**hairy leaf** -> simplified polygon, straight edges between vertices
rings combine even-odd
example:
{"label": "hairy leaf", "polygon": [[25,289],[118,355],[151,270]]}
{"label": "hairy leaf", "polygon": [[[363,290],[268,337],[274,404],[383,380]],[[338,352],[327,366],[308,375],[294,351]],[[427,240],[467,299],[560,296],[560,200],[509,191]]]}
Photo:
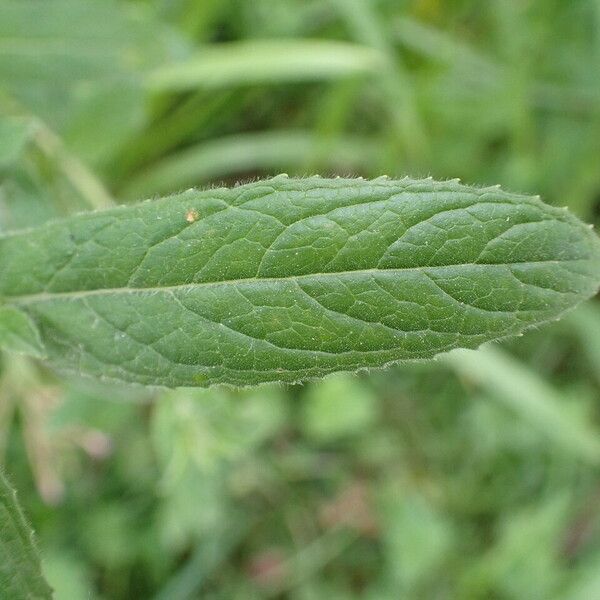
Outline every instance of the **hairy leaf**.
{"label": "hairy leaf", "polygon": [[128,381],[169,386],[225,384],[246,385],[269,381],[297,381],[339,371],[382,366],[395,361],[425,359],[457,347],[475,348],[484,342],[508,336],[552,319],[597,291],[600,280],[600,241],[590,229],[565,210],[547,206],[537,198],[506,193],[497,187],[480,189],[433,180],[292,179],[282,176],[229,189],[194,191],[126,207],[77,216],[0,238],[0,293],[6,302],[25,311],[38,326],[49,357],[61,369]]}
{"label": "hairy leaf", "polygon": [[17,502],[16,495],[0,470],[0,597],[12,600],[39,600],[52,598],[52,592],[42,576],[39,558],[33,542],[33,533],[26,521],[22,511]]}

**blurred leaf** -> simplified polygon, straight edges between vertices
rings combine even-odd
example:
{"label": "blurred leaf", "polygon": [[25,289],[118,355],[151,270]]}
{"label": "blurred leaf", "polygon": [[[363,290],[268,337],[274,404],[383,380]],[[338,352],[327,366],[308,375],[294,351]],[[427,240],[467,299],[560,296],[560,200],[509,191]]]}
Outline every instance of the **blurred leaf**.
{"label": "blurred leaf", "polygon": [[293,590],[297,587],[299,594],[307,583],[310,590],[311,580],[329,564],[347,549],[356,539],[356,533],[344,528],[335,528],[326,532],[300,550],[282,565],[282,571],[285,575],[280,581],[269,590],[269,595],[275,596],[287,590]]}
{"label": "blurred leaf", "polygon": [[38,331],[35,325],[26,313],[9,306],[0,306],[0,348],[9,351],[41,358],[45,355],[44,348]]}
{"label": "blurred leaf", "polygon": [[[235,470],[240,466],[241,476],[236,483],[246,486],[249,478],[247,462],[254,452],[280,428],[285,417],[280,390],[266,387],[254,390],[235,393],[222,390],[177,390],[162,396],[155,407],[152,420],[152,430],[154,446],[162,471],[160,485],[162,501],[161,531],[165,542],[171,547],[180,548],[213,535],[221,536],[220,523],[226,521],[231,509],[226,495],[234,484]],[[198,502],[202,503],[202,512],[198,512]]]}
{"label": "blurred leaf", "polygon": [[39,187],[40,182],[36,181],[21,170],[11,173],[0,185],[0,231],[4,232],[28,228],[41,225],[52,218],[58,216],[56,208],[52,205],[52,201],[49,197],[50,190]]}
{"label": "blurred leaf", "polygon": [[168,54],[168,40],[140,11],[127,4],[108,0],[99,3],[92,0],[8,0],[0,5],[0,37],[1,47],[0,73],[5,83],[69,81],[102,77],[113,78],[123,73],[162,62]]}
{"label": "blurred leaf", "polygon": [[11,488],[4,476],[0,471],[0,588],[2,596],[8,600],[29,600],[33,598],[46,599],[52,599],[52,592],[42,576],[38,554],[33,542],[33,532],[26,521],[23,512],[18,504],[15,491]]}
{"label": "blurred leaf", "polygon": [[600,554],[596,553],[592,555],[591,560],[584,561],[584,564],[578,566],[570,578],[569,584],[557,594],[554,596],[555,600],[562,600],[567,597],[570,600],[588,600],[600,596]]}
{"label": "blurred leaf", "polygon": [[496,543],[488,555],[484,556],[472,574],[476,579],[480,593],[479,597],[484,597],[491,589],[500,590],[506,599],[519,600],[524,597],[533,600],[544,600],[551,597],[556,589],[559,579],[559,549],[560,535],[564,527],[567,504],[565,496],[560,495],[548,499],[536,506],[523,508],[516,513],[508,516],[500,525]]}
{"label": "blurred leaf", "polygon": [[326,40],[252,40],[204,47],[203,51],[183,62],[160,66],[146,77],[149,88],[156,91],[193,89],[200,87],[214,88],[224,86],[266,83],[283,83],[297,81],[332,79],[377,71],[382,66],[382,59],[377,51],[357,45]]}
{"label": "blurred leaf", "polygon": [[284,170],[293,165],[304,164],[314,157],[327,168],[342,172],[354,168],[371,170],[381,152],[374,140],[355,136],[346,136],[323,141],[309,131],[295,130],[272,131],[242,134],[205,142],[172,155],[160,162],[152,165],[131,179],[123,191],[125,197],[135,199],[150,197],[155,194],[175,191],[222,177],[259,170],[271,172]]}
{"label": "blurred leaf", "polygon": [[131,540],[138,538],[139,534],[136,530],[134,520],[126,502],[115,502],[101,505],[93,512],[85,517],[81,525],[83,542],[86,546],[88,552],[92,559],[109,568],[114,568],[126,565],[135,556],[136,546]]}
{"label": "blurred leaf", "polygon": [[219,130],[221,125],[236,117],[241,106],[247,103],[253,105],[252,96],[260,95],[260,92],[240,94],[233,90],[225,90],[219,93],[200,91],[193,93],[183,102],[129,139],[120,149],[118,154],[107,168],[110,172],[111,178],[118,181],[128,176],[133,170],[160,158],[191,140],[196,140],[199,131],[208,137],[212,130]]}
{"label": "blurred leaf", "polygon": [[223,523],[225,527],[223,531],[212,532],[194,549],[193,553],[187,561],[162,588],[154,598],[154,600],[186,600],[195,596],[205,585],[206,581],[214,571],[230,554],[234,547],[247,532],[251,524],[248,520],[238,516]]}
{"label": "blurred leaf", "polygon": [[528,367],[497,348],[489,347],[481,348],[475,353],[467,350],[457,350],[444,357],[444,361],[453,367],[464,378],[487,388],[491,396],[504,404],[562,449],[584,460],[596,463],[600,461],[600,434],[583,418],[577,418],[569,413],[565,397]]}
{"label": "blurred leaf", "polygon": [[104,165],[113,155],[145,121],[144,96],[142,89],[133,83],[123,82],[97,84],[95,85],[80,85],[75,93],[76,101],[71,117],[63,135],[66,145],[75,152],[84,161],[92,165]]}
{"label": "blurred leaf", "polygon": [[428,143],[416,99],[412,76],[405,67],[400,56],[394,53],[389,29],[378,13],[372,0],[334,0],[334,4],[346,21],[356,39],[380,52],[384,58],[384,66],[378,71],[382,93],[392,129],[403,145],[403,151],[409,164],[413,164],[424,156]]}
{"label": "blurred leaf", "polygon": [[31,134],[31,125],[26,119],[10,118],[5,118],[0,116],[0,170],[4,169],[17,162]]}
{"label": "blurred leaf", "polygon": [[0,78],[4,87],[30,109],[56,127],[63,123],[73,102],[73,93],[78,82],[103,80],[114,81],[138,78],[141,72],[184,52],[183,47],[168,30],[148,17],[148,13],[137,6],[112,0],[97,1],[93,0],[8,0],[0,3]]}
{"label": "blurred leaf", "polygon": [[565,324],[571,326],[579,339],[582,352],[586,357],[598,382],[600,383],[600,307],[596,301],[582,306],[568,315]]}
{"label": "blurred leaf", "polygon": [[0,239],[1,291],[8,302],[26,312],[38,326],[51,361],[60,368],[118,380],[165,386],[226,384],[244,386],[272,381],[294,382],[335,372],[377,367],[403,360],[427,359],[456,347],[472,348],[552,319],[598,290],[600,241],[590,229],[566,211],[543,204],[538,198],[508,194],[497,187],[481,189],[429,180],[291,179],[284,176],[230,189],[194,191],[148,203],[77,216]]}
{"label": "blurred leaf", "polygon": [[495,86],[499,85],[499,80],[503,76],[500,65],[465,44],[464,41],[445,32],[407,16],[402,16],[394,22],[393,31],[398,40],[412,50],[444,63],[448,63],[462,70],[464,74],[475,76]]}
{"label": "blurred leaf", "polygon": [[394,581],[397,597],[416,597],[419,588],[427,585],[447,560],[453,545],[453,528],[444,515],[440,514],[424,497],[417,495],[405,495],[400,489],[388,497],[384,507],[384,537],[386,548],[386,563],[390,579]]}
{"label": "blurred leaf", "polygon": [[44,552],[44,573],[54,591],[53,596],[54,600],[93,600],[97,596],[92,592],[93,585],[85,562],[80,558],[76,558],[67,554],[63,554],[56,551]]}
{"label": "blurred leaf", "polygon": [[376,417],[377,407],[377,401],[373,394],[361,381],[354,377],[346,375],[338,375],[327,378],[318,384],[311,385],[304,397],[302,417],[302,426],[307,435],[318,441],[331,441],[341,437],[350,436],[362,433],[372,425]]}
{"label": "blurred leaf", "polygon": [[[217,471],[221,463],[242,458],[265,441],[281,427],[285,419],[285,410],[280,392],[275,388],[264,386],[257,389],[234,393],[220,389],[208,390],[178,390],[162,395],[157,403],[153,417],[154,442],[160,460],[166,465],[172,467],[180,460],[189,461],[206,474]],[[179,464],[175,471],[181,474],[185,468],[185,464]]]}

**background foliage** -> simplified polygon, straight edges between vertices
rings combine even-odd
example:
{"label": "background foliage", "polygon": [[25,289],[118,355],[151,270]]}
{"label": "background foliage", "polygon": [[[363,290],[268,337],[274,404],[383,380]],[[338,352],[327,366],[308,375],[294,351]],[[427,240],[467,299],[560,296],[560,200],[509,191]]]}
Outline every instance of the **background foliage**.
{"label": "background foliage", "polygon": [[[239,392],[226,390],[157,392],[58,378],[36,362],[7,355],[2,360],[0,396],[0,454],[38,535],[45,571],[59,599],[96,598],[411,598],[586,599],[600,597],[600,305],[591,301],[562,322],[477,354],[457,353],[433,364],[400,367],[359,378],[340,376],[294,388],[265,387]],[[274,174],[434,175],[540,194],[550,203],[568,206],[588,222],[600,221],[600,2],[594,0],[255,0],[0,0],[0,224],[3,230],[29,226],[59,215],[183,189]]]}

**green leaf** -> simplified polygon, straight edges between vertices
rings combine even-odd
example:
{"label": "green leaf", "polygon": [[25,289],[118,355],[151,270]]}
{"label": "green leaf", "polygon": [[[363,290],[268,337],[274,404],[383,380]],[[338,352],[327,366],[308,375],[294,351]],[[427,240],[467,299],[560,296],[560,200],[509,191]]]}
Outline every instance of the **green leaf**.
{"label": "green leaf", "polygon": [[234,85],[330,79],[375,72],[386,64],[380,53],[370,48],[345,42],[317,40],[253,40],[240,42],[221,43],[215,47],[206,46],[199,54],[179,63],[167,64],[157,68],[147,76],[147,86],[157,91],[194,89],[198,87],[211,88]]}
{"label": "green leaf", "polygon": [[12,0],[0,3],[0,78],[9,89],[24,86],[35,86],[103,79],[113,80],[160,64],[172,57],[170,33],[150,19],[144,10],[125,6],[114,0],[99,2],[92,0]]}
{"label": "green leaf", "polygon": [[330,377],[316,385],[309,387],[304,400],[303,410],[301,414],[301,425],[304,432],[310,437],[318,442],[328,442],[347,437],[355,436],[367,430],[373,423],[377,415],[377,398],[371,390],[362,384],[358,378],[347,375],[338,375]]}
{"label": "green leaf", "polygon": [[42,576],[39,558],[33,539],[33,532],[27,523],[24,515],[16,499],[16,494],[0,470],[0,597],[9,600],[39,600],[52,598],[52,591]]}
{"label": "green leaf", "polygon": [[24,119],[0,116],[0,170],[10,167],[18,160],[25,147],[32,132],[32,127],[30,122]]}
{"label": "green leaf", "polygon": [[121,195],[128,198],[138,198],[183,189],[200,182],[213,180],[239,173],[253,172],[259,169],[271,172],[306,163],[313,157],[322,157],[321,164],[336,171],[350,171],[373,167],[381,153],[381,145],[374,139],[361,136],[346,136],[325,141],[311,132],[300,130],[271,130],[269,131],[238,134],[204,142],[187,148],[151,165],[129,180]]}
{"label": "green leaf", "polygon": [[569,410],[568,399],[536,373],[509,355],[496,348],[488,347],[476,352],[465,350],[453,352],[444,357],[444,361],[451,366],[466,379],[487,388],[492,397],[503,404],[553,442],[564,451],[594,463],[600,462],[600,440],[594,427],[584,415],[573,415]]}
{"label": "green leaf", "polygon": [[0,309],[0,348],[10,351],[37,357],[44,357],[44,348],[37,329],[29,316],[24,312],[12,306],[2,306]]}
{"label": "green leaf", "polygon": [[[104,94],[102,84],[123,86],[125,96],[129,95],[131,87],[140,82],[144,73],[188,53],[187,45],[163,23],[153,18],[150,10],[140,4],[125,3],[112,0],[7,0],[0,3],[0,79],[3,91],[59,131],[67,124],[73,110],[81,123],[81,111],[85,112],[94,101],[92,96]],[[106,143],[104,134],[96,122],[96,134]],[[124,103],[118,98],[111,102],[119,104],[123,113]],[[101,116],[112,125],[111,113]],[[115,120],[124,117],[115,114]]]}
{"label": "green leaf", "polygon": [[457,347],[473,348],[551,320],[597,291],[600,280],[600,241],[590,229],[564,209],[547,206],[537,198],[506,193],[497,187],[481,189],[432,180],[292,179],[282,176],[229,189],[191,191],[158,200],[74,217],[0,238],[0,296],[27,313],[37,326],[51,361],[60,369],[115,379],[163,386],[227,384],[247,385],[270,381],[294,382],[338,371],[352,371],[407,360],[427,359]]}

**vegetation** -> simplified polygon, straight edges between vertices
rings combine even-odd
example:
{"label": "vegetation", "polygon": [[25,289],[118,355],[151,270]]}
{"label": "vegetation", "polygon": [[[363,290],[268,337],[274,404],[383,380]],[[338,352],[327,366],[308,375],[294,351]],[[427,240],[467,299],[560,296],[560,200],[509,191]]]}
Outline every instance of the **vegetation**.
{"label": "vegetation", "polygon": [[[112,205],[224,183],[236,198],[236,182],[287,172],[291,176],[332,175],[453,178],[541,195],[550,206],[524,199],[528,207],[550,217],[551,234],[528,240],[527,252],[550,253],[561,265],[520,275],[573,295],[568,305],[546,305],[547,317],[526,320],[525,326],[547,320],[595,290],[599,259],[589,252],[583,279],[574,264],[581,240],[598,240],[560,207],[566,205],[585,222],[599,220],[600,87],[596,75],[600,49],[600,5],[594,0],[474,1],[394,0],[175,0],[4,0],[0,5],[0,204],[2,293],[9,301],[0,312],[1,343],[25,354],[3,354],[0,393],[0,456],[37,535],[44,573],[58,598],[502,598],[592,598],[600,595],[600,514],[597,509],[600,460],[600,309],[595,301],[582,305],[561,321],[476,352],[456,351],[430,363],[404,365],[357,376],[341,374],[304,385],[158,390],[61,375],[30,355],[59,357],[60,340],[49,326],[49,305],[33,306],[26,297],[61,238],[49,220],[60,217],[85,239],[85,225],[117,210],[129,216],[166,201],[112,209]],[[0,479],[0,510],[15,515],[11,542],[37,595],[48,593],[35,574],[37,561],[25,521],[4,478]],[[187,224],[196,224],[201,193],[172,199]],[[105,240],[126,261],[133,251],[125,234]],[[50,273],[60,294],[72,267],[66,264]],[[51,304],[65,318],[79,319],[76,304]],[[576,237],[559,233],[561,221],[576,227]],[[534,302],[557,297],[536,287]],[[495,303],[515,300],[510,290],[493,298]],[[88,256],[94,274],[100,247]],[[90,218],[73,214],[106,208]],[[17,598],[6,584],[0,595]]]}
{"label": "vegetation", "polygon": [[6,304],[0,314],[0,333],[8,349],[46,355],[63,371],[103,379],[174,387],[225,384],[241,387],[268,382],[297,383],[339,371],[353,372],[410,360],[429,359],[455,348],[477,348],[484,342],[521,333],[525,329],[551,320],[597,292],[600,285],[600,241],[594,232],[565,210],[545,206],[539,199],[504,193],[498,187],[475,189],[452,182],[424,180],[290,178],[285,175],[228,189],[188,192],[140,204],[84,214],[0,237],[0,290]]}

